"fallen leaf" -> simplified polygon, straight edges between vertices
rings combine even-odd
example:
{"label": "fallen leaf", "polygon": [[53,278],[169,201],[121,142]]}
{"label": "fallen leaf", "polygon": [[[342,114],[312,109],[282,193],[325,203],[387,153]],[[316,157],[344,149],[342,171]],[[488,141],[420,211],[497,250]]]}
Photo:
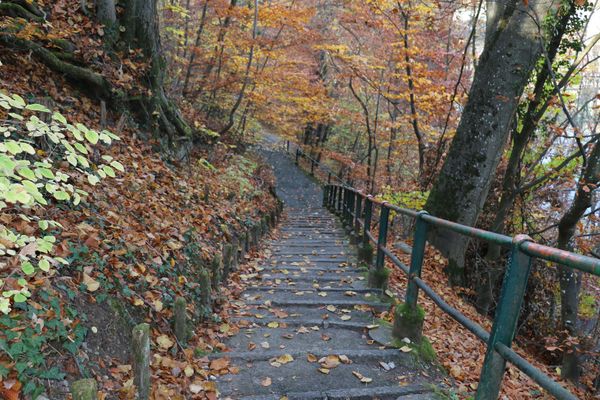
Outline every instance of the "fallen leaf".
{"label": "fallen leaf", "polygon": [[270,377],[266,377],[262,379],[260,383],[263,387],[267,387],[271,385],[272,383],[272,381]]}
{"label": "fallen leaf", "polygon": [[277,358],[276,359],[277,362],[283,365],[288,363],[294,361],[294,358],[289,354],[285,354],[281,356],[280,356]]}
{"label": "fallen leaf", "polygon": [[357,378],[363,383],[368,383],[372,382],[372,378],[370,378],[366,377],[359,372],[357,371],[352,371],[352,374]]}
{"label": "fallen leaf", "polygon": [[400,351],[407,353],[412,351],[412,348],[409,346],[404,346],[400,348]]}
{"label": "fallen leaf", "polygon": [[95,280],[90,276],[84,272],[83,277],[83,282],[89,292],[94,292],[99,289],[100,284],[99,282]]}
{"label": "fallen leaf", "polygon": [[332,369],[337,367],[341,362],[339,356],[335,355],[329,355],[318,360],[318,361],[323,368]]}
{"label": "fallen leaf", "polygon": [[160,348],[166,350],[170,348],[174,345],[174,342],[166,335],[160,335],[156,340],[156,341]]}
{"label": "fallen leaf", "polygon": [[229,366],[230,362],[229,359],[225,358],[221,358],[213,360],[212,360],[210,364],[210,369],[219,371],[225,369]]}

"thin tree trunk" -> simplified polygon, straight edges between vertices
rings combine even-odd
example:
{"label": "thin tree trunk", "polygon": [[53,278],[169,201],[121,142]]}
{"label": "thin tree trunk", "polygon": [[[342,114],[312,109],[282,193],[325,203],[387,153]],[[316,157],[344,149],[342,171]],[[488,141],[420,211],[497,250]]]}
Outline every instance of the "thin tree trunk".
{"label": "thin tree trunk", "polygon": [[194,49],[190,52],[190,56],[185,77],[184,84],[182,91],[184,98],[187,94],[189,84],[197,51],[199,47],[202,34],[205,26],[206,16],[208,5],[209,0],[205,0],[204,6],[203,7],[199,26],[197,31],[194,45]]}
{"label": "thin tree trunk", "polygon": [[[573,250],[572,240],[579,221],[586,211],[592,204],[592,193],[600,182],[600,144],[596,143],[587,158],[587,162],[583,169],[572,204],[562,217],[558,226],[558,234],[557,247],[564,250]],[[565,266],[558,265],[561,299],[561,320],[563,329],[567,331],[570,336],[578,336],[578,324],[579,294],[581,287],[581,272]],[[575,346],[566,351],[563,355],[562,377],[577,382],[581,373],[579,347]]]}
{"label": "thin tree trunk", "polygon": [[407,12],[401,12],[404,20],[404,30],[403,39],[405,51],[405,68],[407,77],[409,92],[409,101],[411,113],[411,122],[415,136],[417,140],[419,161],[419,181],[421,185],[423,184],[425,153],[425,146],[422,134],[419,128],[416,104],[414,82],[413,83],[411,63],[409,52],[409,40],[408,36],[409,22],[409,18]]}
{"label": "thin tree trunk", "polygon": [[248,85],[251,66],[254,58],[255,42],[258,35],[258,7],[259,5],[258,0],[254,0],[254,14],[252,36],[253,41],[249,51],[248,60],[245,73],[243,82],[242,87],[236,101],[229,114],[228,122],[226,126],[220,131],[220,134],[223,134],[230,130],[232,126],[233,128],[235,114],[241,103],[243,99],[247,85]]}

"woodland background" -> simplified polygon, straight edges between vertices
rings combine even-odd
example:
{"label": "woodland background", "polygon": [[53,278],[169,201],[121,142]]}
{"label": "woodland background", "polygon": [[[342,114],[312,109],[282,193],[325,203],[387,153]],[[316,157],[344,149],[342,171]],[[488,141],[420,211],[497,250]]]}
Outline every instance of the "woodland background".
{"label": "woodland background", "polygon": [[[213,396],[207,375],[228,372],[228,366],[210,364],[202,355],[220,347],[220,340],[238,329],[221,319],[232,304],[218,300],[209,308],[191,310],[201,324],[186,351],[174,356],[169,349],[178,347],[167,336],[173,301],[179,295],[202,297],[197,282],[225,243],[236,243],[241,233],[275,207],[272,173],[247,149],[265,130],[295,141],[308,153],[337,172],[337,177],[395,204],[428,211],[437,216],[509,235],[524,233],[541,243],[600,258],[598,184],[600,180],[599,111],[600,20],[597,2],[577,0],[428,1],[350,0],[163,0],[10,0],[0,2],[0,132],[5,139],[0,145],[0,283],[2,287],[0,326],[0,391],[5,398],[64,394],[66,378],[97,374],[108,396],[127,396],[131,383],[125,352],[131,320],[153,321],[153,339],[163,355],[153,363],[159,391],[167,396]],[[521,353],[556,377],[568,380],[583,398],[597,395],[600,384],[598,279],[538,261],[532,277],[517,338]],[[447,237],[430,250],[426,277],[453,304],[487,327],[493,315],[507,255],[494,246]],[[442,363],[459,385],[456,396],[468,396],[475,388],[483,350],[480,344],[432,307],[426,329]],[[522,375],[511,367],[503,390],[509,398],[532,398],[544,396]],[[396,217],[393,232],[401,240],[412,228]],[[229,288],[214,285],[212,291],[235,292],[242,282],[236,273]],[[190,384],[204,391],[190,394]],[[117,315],[119,324],[105,324]],[[121,335],[122,341],[106,343]]]}

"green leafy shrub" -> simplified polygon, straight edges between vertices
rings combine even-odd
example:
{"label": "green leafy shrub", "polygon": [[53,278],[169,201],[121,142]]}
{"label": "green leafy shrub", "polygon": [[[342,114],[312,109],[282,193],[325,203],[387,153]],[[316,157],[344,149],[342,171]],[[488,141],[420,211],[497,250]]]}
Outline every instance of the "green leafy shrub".
{"label": "green leafy shrub", "polygon": [[[0,210],[3,214],[16,216],[25,222],[17,228],[5,225],[0,220],[0,267],[4,272],[0,280],[1,295],[0,300],[0,311],[5,314],[10,312],[13,304],[26,302],[31,295],[26,279],[41,272],[52,274],[51,268],[68,262],[60,257],[53,256],[55,232],[62,227],[57,221],[41,219],[39,209],[58,202],[69,203],[76,207],[88,193],[75,186],[73,177],[81,173],[91,185],[96,185],[102,178],[115,177],[115,170],[124,171],[123,165],[108,155],[99,155],[98,150],[93,147],[100,143],[107,145],[120,138],[106,130],[99,132],[90,129],[79,123],[72,125],[59,112],[53,112],[41,104],[29,104],[20,96],[0,93],[0,135],[2,139],[0,146]],[[94,153],[101,162],[98,166],[89,159]],[[16,266],[11,269],[5,266]]]}

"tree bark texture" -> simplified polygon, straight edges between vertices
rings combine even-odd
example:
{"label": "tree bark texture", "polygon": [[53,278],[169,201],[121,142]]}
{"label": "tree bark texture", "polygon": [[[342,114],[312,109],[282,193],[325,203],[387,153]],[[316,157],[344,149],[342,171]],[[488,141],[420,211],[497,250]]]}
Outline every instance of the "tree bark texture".
{"label": "tree bark texture", "polygon": [[[488,38],[486,46],[477,67],[467,103],[446,160],[429,196],[426,208],[433,215],[468,225],[475,225],[488,194],[491,182],[502,155],[521,94],[541,53],[538,24],[533,15],[543,19],[554,6],[550,0],[531,1],[527,4],[515,0],[507,4],[492,36]],[[451,284],[461,285],[465,284],[464,257],[468,239],[444,230],[433,230],[431,240],[449,259],[448,272]]]}

